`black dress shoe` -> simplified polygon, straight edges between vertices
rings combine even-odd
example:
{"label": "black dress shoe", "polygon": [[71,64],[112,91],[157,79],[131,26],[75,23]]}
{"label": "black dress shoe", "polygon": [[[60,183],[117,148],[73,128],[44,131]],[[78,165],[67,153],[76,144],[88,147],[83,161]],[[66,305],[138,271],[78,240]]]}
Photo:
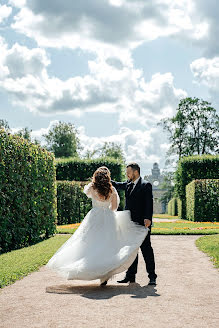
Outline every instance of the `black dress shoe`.
{"label": "black dress shoe", "polygon": [[135,282],[135,277],[130,278],[126,277],[122,280],[116,281],[119,283],[126,283],[130,282],[131,283]]}
{"label": "black dress shoe", "polygon": [[104,286],[107,285],[107,281],[105,281],[101,283],[100,286]]}
{"label": "black dress shoe", "polygon": [[156,279],[150,279],[149,283],[148,284],[148,285],[152,285],[156,286]]}

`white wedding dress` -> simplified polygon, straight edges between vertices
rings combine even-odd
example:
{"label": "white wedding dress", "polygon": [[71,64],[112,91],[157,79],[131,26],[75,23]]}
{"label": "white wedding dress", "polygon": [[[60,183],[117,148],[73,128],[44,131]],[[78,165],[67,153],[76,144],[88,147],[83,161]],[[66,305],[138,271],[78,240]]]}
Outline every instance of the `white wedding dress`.
{"label": "white wedding dress", "polygon": [[87,214],[78,228],[75,232],[58,250],[50,259],[46,265],[60,275],[68,280],[94,280],[98,279],[102,282],[111,278],[115,275],[128,269],[135,259],[139,248],[148,233],[148,229],[132,221],[130,211],[114,211],[111,209],[112,205],[112,197],[115,193],[117,197],[117,209],[120,201],[118,194],[113,186],[113,192],[108,200],[102,200],[96,190],[94,190],[91,182],[84,187],[84,191],[88,197],[92,198],[92,208]]}

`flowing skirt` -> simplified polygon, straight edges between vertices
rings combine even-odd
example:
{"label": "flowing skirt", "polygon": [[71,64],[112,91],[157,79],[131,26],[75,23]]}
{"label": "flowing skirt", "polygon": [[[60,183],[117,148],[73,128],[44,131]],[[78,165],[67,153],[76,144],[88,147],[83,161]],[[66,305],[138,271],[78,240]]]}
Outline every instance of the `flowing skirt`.
{"label": "flowing skirt", "polygon": [[69,280],[93,280],[100,279],[102,282],[111,278],[115,275],[128,269],[135,259],[137,255],[139,247],[145,238],[148,232],[147,228],[132,221],[130,211],[127,210],[115,212],[107,208],[93,207],[87,214],[79,227],[75,232],[58,250],[50,259],[46,265],[48,267],[54,271],[59,275]]}

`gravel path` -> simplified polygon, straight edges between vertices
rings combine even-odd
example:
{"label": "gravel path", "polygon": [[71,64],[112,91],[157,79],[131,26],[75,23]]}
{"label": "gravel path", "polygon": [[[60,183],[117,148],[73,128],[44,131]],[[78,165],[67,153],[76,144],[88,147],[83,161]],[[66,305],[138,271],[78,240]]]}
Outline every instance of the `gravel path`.
{"label": "gravel path", "polygon": [[219,303],[219,278],[218,271],[206,255],[198,250],[195,245],[195,240],[200,236],[168,236],[152,235],[152,241],[156,262],[156,269],[158,276],[156,287],[147,286],[148,281],[142,256],[140,254],[137,278],[137,283],[128,285],[118,285],[116,279],[123,278],[124,274],[120,274],[105,287],[99,287],[99,280],[90,282],[78,281],[66,281],[43,266],[40,270],[29,275],[11,285],[4,288],[0,291],[0,327],[9,328],[43,327],[50,328],[84,328],[118,328],[128,327],[145,328],[149,327],[170,328],[184,327],[211,328],[219,327]]}

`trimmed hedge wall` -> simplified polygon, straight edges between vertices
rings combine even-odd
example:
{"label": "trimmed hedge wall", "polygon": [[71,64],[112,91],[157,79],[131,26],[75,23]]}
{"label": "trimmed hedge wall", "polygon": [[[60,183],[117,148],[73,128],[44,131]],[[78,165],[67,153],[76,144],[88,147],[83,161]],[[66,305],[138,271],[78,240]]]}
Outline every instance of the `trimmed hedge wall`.
{"label": "trimmed hedge wall", "polygon": [[107,166],[111,172],[111,176],[113,180],[119,181],[123,181],[123,173],[122,175],[123,166],[120,162],[114,159],[105,159],[107,158],[99,159],[91,159],[85,160],[87,159],[69,158],[64,159],[56,159],[56,180],[81,181],[85,181],[91,178],[96,169],[101,166]]}
{"label": "trimmed hedge wall", "polygon": [[177,203],[177,198],[172,198],[168,203],[168,215],[175,216],[179,215],[178,214]]}
{"label": "trimmed hedge wall", "polygon": [[11,135],[0,129],[0,253],[6,252],[34,244],[53,235],[56,229],[56,218],[57,216],[56,205],[55,166],[53,154],[48,152],[37,145],[35,145],[20,137]]}
{"label": "trimmed hedge wall", "polygon": [[[59,158],[61,159],[56,159],[56,178],[59,182],[60,180],[77,181],[89,181],[96,169],[101,166],[107,166],[111,172],[111,178],[116,181],[125,181],[124,169],[124,165],[119,161],[115,159],[111,158],[109,159],[105,158],[99,159],[89,159],[67,158],[63,158],[65,159]],[[119,191],[120,200],[120,204],[118,210],[122,210],[124,208],[125,200],[125,195],[123,191]]]}
{"label": "trimmed hedge wall", "polygon": [[88,182],[62,181],[57,181],[57,199],[58,225],[77,223],[82,221],[84,217],[91,208],[92,206],[92,201],[86,195],[83,191],[84,186]]}
{"label": "trimmed hedge wall", "polygon": [[177,212],[178,218],[181,218],[182,216],[182,202],[178,197],[177,200]]}
{"label": "trimmed hedge wall", "polygon": [[201,222],[206,221],[210,222],[219,221],[219,179],[205,179],[201,180],[194,180],[186,186],[186,201],[187,219],[194,221],[199,221]]}
{"label": "trimmed hedge wall", "polygon": [[175,177],[175,186],[178,197],[182,202],[181,210],[179,212],[179,217],[185,219],[186,219],[186,185],[195,179],[219,179],[219,155],[203,155],[201,156],[198,155],[194,156],[184,157],[179,161]]}

